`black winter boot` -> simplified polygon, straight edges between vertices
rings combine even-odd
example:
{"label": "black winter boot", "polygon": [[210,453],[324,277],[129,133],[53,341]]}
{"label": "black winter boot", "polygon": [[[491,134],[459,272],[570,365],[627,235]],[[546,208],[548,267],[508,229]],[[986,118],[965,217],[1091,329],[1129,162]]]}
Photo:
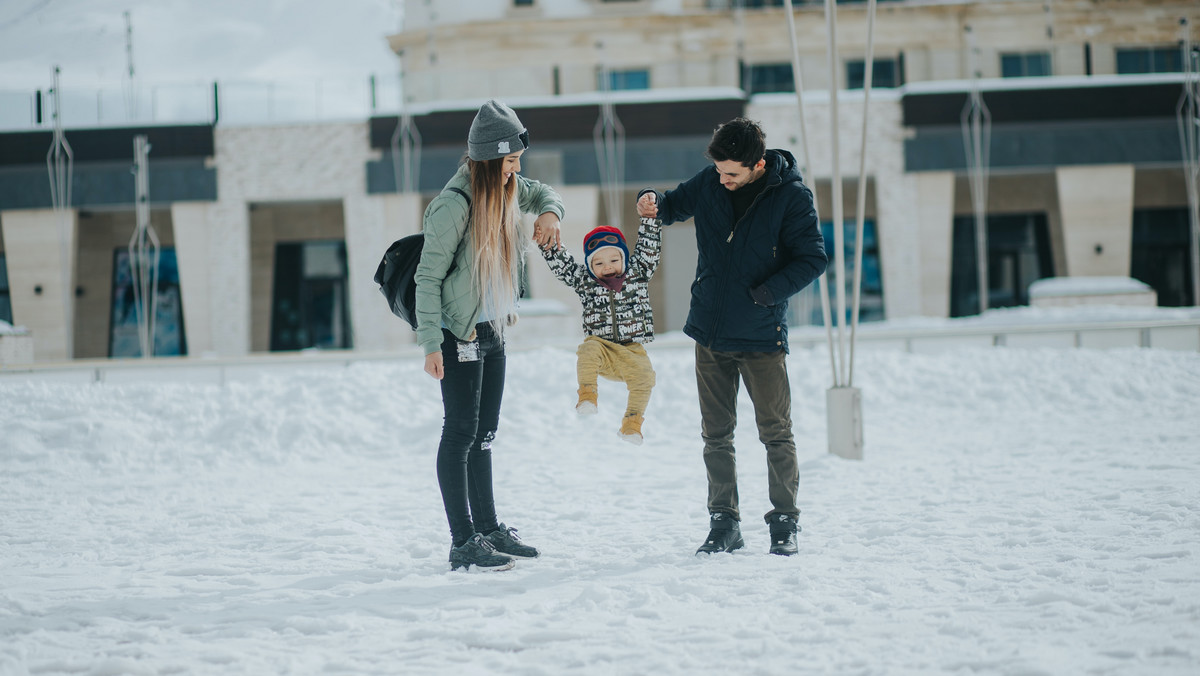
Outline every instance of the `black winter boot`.
{"label": "black winter boot", "polygon": [[461,568],[469,568],[473,565],[482,570],[495,571],[508,570],[516,563],[512,557],[498,553],[494,547],[480,534],[476,533],[462,545],[450,549],[449,559],[452,571]]}
{"label": "black winter boot", "polygon": [[537,549],[522,542],[520,537],[515,534],[517,529],[508,527],[501,522],[497,529],[485,535],[484,539],[488,542],[499,552],[517,558],[535,558],[540,554]]}
{"label": "black winter boot", "polygon": [[780,513],[772,516],[768,519],[771,541],[770,553],[785,556],[796,554],[798,550],[797,533],[800,529],[797,517]]}
{"label": "black winter boot", "polygon": [[696,554],[708,554],[722,552],[730,552],[744,547],[744,542],[740,532],[738,521],[730,514],[717,512],[710,515],[710,532],[704,543],[697,549]]}

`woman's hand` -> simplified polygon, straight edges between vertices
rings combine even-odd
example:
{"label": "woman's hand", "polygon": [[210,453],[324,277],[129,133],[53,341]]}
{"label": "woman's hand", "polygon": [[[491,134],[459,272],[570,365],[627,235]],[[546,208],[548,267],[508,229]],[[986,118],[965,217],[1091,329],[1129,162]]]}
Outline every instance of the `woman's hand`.
{"label": "woman's hand", "polygon": [[533,239],[539,246],[544,248],[552,244],[555,249],[561,248],[561,224],[557,215],[552,212],[545,212],[538,216],[534,223]]}
{"label": "woman's hand", "polygon": [[443,379],[444,371],[443,357],[442,352],[439,351],[426,355],[424,369],[427,373],[437,380]]}
{"label": "woman's hand", "polygon": [[647,191],[640,196],[636,204],[637,210],[640,217],[645,218],[653,218],[657,217],[658,213],[656,198],[656,194],[652,191]]}

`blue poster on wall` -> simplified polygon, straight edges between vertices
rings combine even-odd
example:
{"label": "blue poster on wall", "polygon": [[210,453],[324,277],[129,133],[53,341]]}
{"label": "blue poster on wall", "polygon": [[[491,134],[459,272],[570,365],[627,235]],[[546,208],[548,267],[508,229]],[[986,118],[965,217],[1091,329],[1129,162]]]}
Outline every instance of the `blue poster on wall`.
{"label": "blue poster on wall", "polygon": [[[159,262],[154,332],[154,356],[171,356],[186,355],[186,350],[178,269],[174,248],[163,247],[159,253]],[[118,249],[115,253],[113,272],[113,289],[109,357],[142,357],[142,352],[138,334],[138,319],[135,300],[132,274],[129,263],[129,253],[127,249]]]}

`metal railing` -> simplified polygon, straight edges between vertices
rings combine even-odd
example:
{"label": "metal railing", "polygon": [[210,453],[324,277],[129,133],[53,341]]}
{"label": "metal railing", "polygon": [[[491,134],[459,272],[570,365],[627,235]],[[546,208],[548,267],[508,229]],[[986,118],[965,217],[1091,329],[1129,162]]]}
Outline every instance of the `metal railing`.
{"label": "metal railing", "polygon": [[[234,124],[261,124],[351,119],[364,119],[381,111],[397,111],[400,106],[400,82],[397,76],[370,76],[352,79],[321,79],[302,81],[232,81],[146,84],[132,95],[121,85],[88,88],[64,89],[60,92],[63,124],[69,128],[85,128],[155,124],[199,124],[219,122]],[[47,129],[51,127],[45,90],[0,91],[0,131]]]}

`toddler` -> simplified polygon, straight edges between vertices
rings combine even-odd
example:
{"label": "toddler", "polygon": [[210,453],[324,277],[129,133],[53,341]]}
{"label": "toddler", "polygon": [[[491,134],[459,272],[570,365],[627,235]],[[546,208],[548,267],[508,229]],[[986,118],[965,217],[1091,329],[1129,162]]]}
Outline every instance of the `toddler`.
{"label": "toddler", "polygon": [[576,291],[583,305],[582,322],[586,338],[577,350],[578,403],[575,410],[581,415],[597,413],[597,376],[625,383],[628,389],[627,405],[619,433],[621,438],[633,444],[642,444],[641,426],[655,380],[655,374],[643,344],[653,340],[653,319],[649,296],[649,282],[660,261],[661,223],[652,219],[642,219],[634,251],[631,256],[620,229],[609,226],[598,226],[584,237],[584,265],[579,264],[566,249],[543,248],[542,253],[554,275]]}

